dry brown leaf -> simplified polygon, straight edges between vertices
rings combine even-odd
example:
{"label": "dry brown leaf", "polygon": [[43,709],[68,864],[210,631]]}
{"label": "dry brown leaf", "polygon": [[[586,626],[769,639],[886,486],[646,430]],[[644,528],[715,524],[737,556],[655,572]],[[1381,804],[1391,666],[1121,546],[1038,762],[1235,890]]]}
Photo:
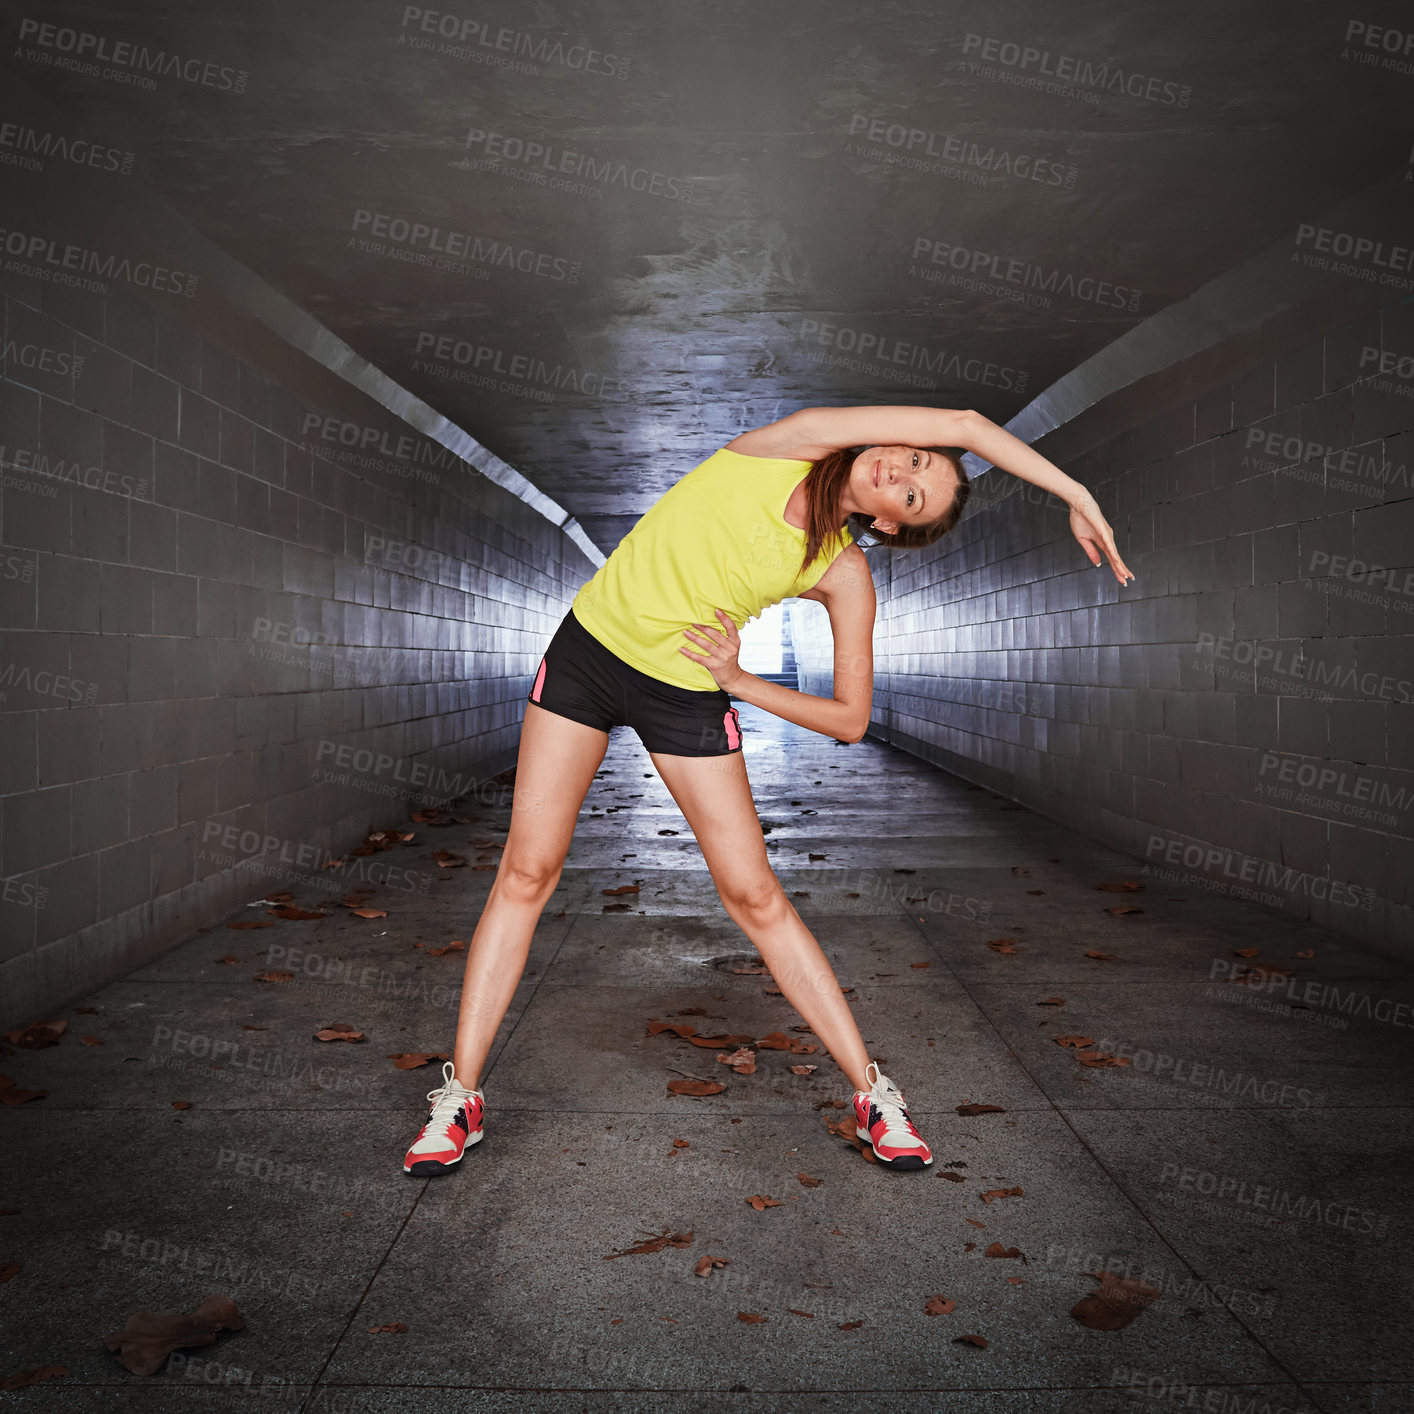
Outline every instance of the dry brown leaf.
{"label": "dry brown leaf", "polygon": [[453,953],[465,951],[465,940],[454,940],[443,946],[434,948],[424,948],[425,954],[430,957],[438,957]]}
{"label": "dry brown leaf", "polygon": [[368,1328],[369,1333],[407,1333],[408,1327],[404,1322],[392,1322],[386,1324],[378,1325]]}
{"label": "dry brown leaf", "polygon": [[321,911],[305,910],[292,905],[283,905],[279,907],[265,910],[271,916],[288,920],[311,920],[323,918],[329,916]]}
{"label": "dry brown leaf", "polygon": [[804,1064],[802,1065],[793,1065],[788,1067],[789,1072],[800,1076],[808,1076],[818,1069],[818,1065],[810,1064]]}
{"label": "dry brown leaf", "polygon": [[6,1283],[19,1273],[21,1269],[20,1262],[12,1261],[0,1266],[0,1284]]}
{"label": "dry brown leaf", "polygon": [[1246,958],[1257,957],[1259,949],[1255,946],[1239,950],[1235,950],[1233,955]]}
{"label": "dry brown leaf", "polygon": [[717,1062],[724,1064],[738,1074],[745,1075],[754,1074],[756,1070],[755,1052],[744,1046],[729,1054],[719,1054],[716,1058]]}
{"label": "dry brown leaf", "polygon": [[1315,954],[1314,948],[1295,952],[1295,957],[1302,959],[1309,959],[1314,958]]}
{"label": "dry brown leaf", "polygon": [[915,962],[910,964],[911,968],[920,969],[929,968],[932,962],[926,961],[923,962]]}
{"label": "dry brown leaf", "polygon": [[387,1057],[394,1061],[395,1067],[400,1070],[408,1070],[424,1066],[433,1060],[441,1060],[445,1061],[451,1059],[450,1053],[389,1053]]}
{"label": "dry brown leaf", "polygon": [[639,1255],[657,1252],[668,1246],[679,1248],[691,1245],[693,1238],[693,1229],[682,1233],[672,1233],[666,1228],[662,1234],[651,1235],[623,1251],[605,1255],[604,1259],[609,1260],[626,1255]]}
{"label": "dry brown leaf", "polygon": [[226,928],[233,930],[251,930],[271,928],[276,925],[267,919],[265,920],[243,920],[228,922]]}
{"label": "dry brown leaf", "polygon": [[192,1108],[192,1102],[183,1100],[171,1102],[171,1107],[176,1110],[183,1111]]}
{"label": "dry brown leaf", "polygon": [[963,1220],[978,1229],[985,1230],[986,1226],[982,1221],[968,1217]]}
{"label": "dry brown leaf", "polygon": [[631,894],[636,894],[640,892],[640,886],[636,884],[627,884],[616,887],[601,889],[601,894],[611,896]]}
{"label": "dry brown leaf", "polygon": [[709,1276],[713,1270],[719,1267],[731,1264],[731,1259],[707,1255],[700,1259],[694,1270],[696,1276],[701,1277]]}
{"label": "dry brown leaf", "polygon": [[255,980],[270,983],[283,983],[293,981],[295,974],[289,971],[273,971],[267,970],[253,975]]}
{"label": "dry brown leaf", "polygon": [[986,946],[996,952],[1003,955],[1012,955],[1017,954],[1019,939],[1014,938],[1001,938],[987,941]]}
{"label": "dry brown leaf", "polygon": [[670,1094],[698,1097],[705,1097],[721,1093],[727,1088],[719,1082],[687,1079],[676,1079],[668,1082],[667,1089]]}
{"label": "dry brown leaf", "polygon": [[0,1390],[10,1391],[39,1384],[52,1379],[67,1377],[70,1372],[68,1367],[57,1365],[46,1365],[18,1371],[6,1377],[0,1384]]}
{"label": "dry brown leaf", "polygon": [[292,891],[287,890],[269,893],[263,897],[265,902],[276,903],[287,902],[293,899],[293,895]]}
{"label": "dry brown leaf", "polygon": [[1093,1038],[1072,1034],[1052,1038],[1055,1043],[1063,1047],[1078,1049],[1093,1046]]}
{"label": "dry brown leaf", "polygon": [[231,965],[239,963],[240,959],[236,956],[232,955],[227,955],[214,960],[214,965]]}
{"label": "dry brown leaf", "polygon": [[1123,916],[1133,914],[1141,914],[1145,911],[1139,907],[1123,905],[1107,908],[1102,911],[1115,916]]}
{"label": "dry brown leaf", "polygon": [[100,1046],[104,1044],[103,1039],[88,1035],[80,1035],[81,1043],[87,1046]]}
{"label": "dry brown leaf", "polygon": [[957,1303],[955,1299],[942,1298],[941,1294],[936,1294],[929,1299],[924,1308],[924,1313],[931,1316],[951,1314],[956,1308]]}
{"label": "dry brown leaf", "polygon": [[967,1334],[954,1338],[954,1343],[968,1343],[976,1347],[983,1349],[988,1348],[988,1342],[985,1338],[975,1334]]}
{"label": "dry brown leaf", "polygon": [[1096,890],[1112,892],[1122,892],[1127,893],[1144,891],[1145,885],[1135,881],[1124,880],[1113,882],[1102,883],[1094,886]]}
{"label": "dry brown leaf", "polygon": [[1122,1277],[1105,1271],[1085,1273],[1102,1283],[1099,1288],[1081,1299],[1070,1311],[1070,1315],[1086,1327],[1095,1330],[1110,1331],[1123,1329],[1149,1305],[1160,1298],[1161,1294],[1157,1288],[1138,1279]]}
{"label": "dry brown leaf", "polygon": [[314,1033],[314,1039],[324,1042],[342,1041],[347,1042],[361,1042],[366,1039],[364,1034],[349,1024],[340,1022],[330,1024]]}
{"label": "dry brown leaf", "polygon": [[1098,950],[1090,950],[1084,953],[1084,957],[1096,960],[1103,960],[1108,961],[1117,960],[1117,956],[1105,953]]}
{"label": "dry brown leaf", "polygon": [[737,1317],[738,1321],[745,1323],[762,1323],[768,1320],[766,1316],[756,1313],[742,1312],[738,1312]]}
{"label": "dry brown leaf", "polygon": [[782,1201],[771,1198],[765,1195],[753,1195],[744,1200],[759,1212],[771,1207],[782,1205]]}
{"label": "dry brown leaf", "polygon": [[1085,1054],[1077,1054],[1076,1058],[1082,1065],[1093,1068],[1106,1067],[1123,1067],[1131,1064],[1130,1058],[1117,1056],[1109,1053],[1094,1052]]}
{"label": "dry brown leaf", "polygon": [[836,1329],[845,1330],[853,1330],[861,1328],[864,1323],[862,1319],[856,1321],[838,1324]]}
{"label": "dry brown leaf", "polygon": [[984,1252],[984,1256],[991,1258],[1007,1259],[1020,1258],[1025,1261],[1024,1255],[1015,1247],[1005,1248],[1002,1243],[993,1241]]}
{"label": "dry brown leaf", "polygon": [[357,916],[367,919],[387,918],[388,914],[387,911],[370,907],[360,907],[352,907],[350,911]]}
{"label": "dry brown leaf", "polygon": [[990,1112],[1005,1113],[1005,1108],[995,1105],[970,1102],[955,1107],[958,1115],[972,1116]]}
{"label": "dry brown leaf", "polygon": [[808,1188],[815,1188],[822,1185],[822,1181],[812,1176],[802,1172],[797,1174],[798,1181],[804,1186]]}
{"label": "dry brown leaf", "polygon": [[48,1021],[32,1023],[26,1026],[7,1031],[4,1035],[10,1043],[23,1049],[37,1050],[57,1045],[67,1026],[67,1020]]}
{"label": "dry brown leaf", "polygon": [[1023,1190],[1019,1185],[1011,1188],[1000,1188],[986,1191],[980,1195],[984,1203],[989,1206],[996,1199],[1009,1196],[1024,1196]]}
{"label": "dry brown leaf", "polygon": [[174,1349],[211,1344],[221,1330],[244,1329],[244,1321],[231,1297],[214,1293],[189,1313],[158,1313],[139,1311],[130,1315],[123,1329],[106,1336],[104,1342],[110,1350],[117,1352],[119,1362],[133,1374],[148,1375],[155,1373]]}
{"label": "dry brown leaf", "polygon": [[1061,1006],[1065,1004],[1065,1000],[1057,997],[1051,997],[1033,1004],[1048,1006]]}

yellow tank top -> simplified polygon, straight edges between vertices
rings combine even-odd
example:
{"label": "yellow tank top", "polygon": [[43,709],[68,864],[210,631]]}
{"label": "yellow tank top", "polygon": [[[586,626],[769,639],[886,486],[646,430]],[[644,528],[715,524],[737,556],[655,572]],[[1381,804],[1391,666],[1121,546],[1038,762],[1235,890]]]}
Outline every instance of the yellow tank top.
{"label": "yellow tank top", "polygon": [[739,630],[765,607],[810,590],[838,555],[854,541],[844,526],[827,542],[804,576],[798,574],[806,543],[806,532],[784,520],[785,507],[793,491],[809,471],[810,461],[748,456],[723,448],[681,478],[644,514],[572,601],[572,611],[585,629],[629,664],[654,678],[691,690],[718,691],[709,669],[678,651],[684,646],[699,654],[703,649],[682,632],[694,623],[721,628],[715,608],[726,610]]}

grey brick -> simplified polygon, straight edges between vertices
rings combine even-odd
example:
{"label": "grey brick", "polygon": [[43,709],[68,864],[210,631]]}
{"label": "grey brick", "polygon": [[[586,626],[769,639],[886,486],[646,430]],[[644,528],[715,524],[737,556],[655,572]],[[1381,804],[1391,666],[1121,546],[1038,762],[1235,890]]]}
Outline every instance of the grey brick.
{"label": "grey brick", "polygon": [[103,417],[125,424],[129,421],[131,411],[132,365],[130,358],[79,334],[74,341],[74,354],[83,360],[81,376],[72,382],[72,400],[74,405]]}
{"label": "grey brick", "polygon": [[38,556],[37,587],[37,628],[48,630],[98,632],[99,627],[100,576],[98,564],[88,560],[42,553]]}
{"label": "grey brick", "polygon": [[148,570],[123,566],[105,564],[101,568],[101,631],[105,634],[150,634],[153,630],[153,586],[159,576]]}
{"label": "grey brick", "polygon": [[182,447],[202,457],[214,459],[219,456],[220,438],[220,410],[219,405],[186,387],[181,387],[179,403],[179,442]]}
{"label": "grey brick", "polygon": [[67,785],[54,788],[7,795],[0,799],[0,836],[4,842],[4,856],[0,874],[7,875],[20,874],[67,859],[71,853],[71,791]]}
{"label": "grey brick", "polygon": [[178,386],[174,381],[138,363],[131,366],[131,415],[133,425],[161,441],[173,443],[177,440],[179,423],[179,397]]}

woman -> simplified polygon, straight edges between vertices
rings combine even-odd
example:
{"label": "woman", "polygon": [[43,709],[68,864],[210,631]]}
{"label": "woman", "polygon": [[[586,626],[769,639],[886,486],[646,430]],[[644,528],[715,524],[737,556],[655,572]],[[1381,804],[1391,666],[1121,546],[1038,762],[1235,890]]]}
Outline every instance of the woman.
{"label": "woman", "polygon": [[[406,1173],[445,1173],[482,1134],[484,1096],[474,1086],[524,967],[537,921],[558,881],[584,797],[602,762],[613,724],[632,725],[692,830],[728,914],[755,944],[778,986],[855,1086],[856,1133],[887,1167],[918,1169],[932,1164],[932,1153],[908,1116],[902,1093],[871,1059],[825,955],[787,898],[769,865],[728,692],[785,720],[845,742],[859,742],[870,723],[875,595],[866,557],[847,533],[849,520],[895,548],[931,545],[958,522],[970,491],[959,450],[968,450],[1068,503],[1071,529],[1094,566],[1105,555],[1122,585],[1132,577],[1117,553],[1111,528],[1085,488],[1006,431],[973,411],[885,406],[805,409],[737,437],[667,490],[578,593],[546,650],[529,695],[520,743],[511,824],[500,866],[468,950],[454,1059],[444,1066],[444,1085],[430,1093],[431,1114],[403,1162]],[[787,596],[823,602],[834,639],[833,698],[807,695],[744,673],[738,664],[739,624]]]}

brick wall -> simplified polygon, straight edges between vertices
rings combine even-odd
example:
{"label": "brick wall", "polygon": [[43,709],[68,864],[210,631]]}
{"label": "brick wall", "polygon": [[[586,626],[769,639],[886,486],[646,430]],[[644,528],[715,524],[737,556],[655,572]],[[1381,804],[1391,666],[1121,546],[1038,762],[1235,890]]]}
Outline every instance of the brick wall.
{"label": "brick wall", "polygon": [[[375,402],[267,333],[198,327],[184,300],[109,288],[105,296],[5,274],[0,429],[5,475],[0,511],[0,986],[6,1019],[19,1022],[128,969],[290,878],[321,877],[308,860],[342,854],[368,831],[405,820],[408,802],[478,789],[515,758],[524,698],[545,643],[592,566],[568,537],[515,496],[410,431]],[[345,447],[346,437],[377,438],[365,451]]]}
{"label": "brick wall", "polygon": [[[1262,901],[1399,950],[1413,942],[1414,690],[1414,301],[1404,300],[1313,338],[1292,342],[1214,380],[1221,358],[1196,359],[1147,384],[1141,417],[1131,396],[1086,412],[1083,440],[1062,427],[1035,445],[1096,493],[1136,581],[1121,589],[1108,567],[1092,568],[1070,535],[1064,509],[1013,476],[993,470],[975,480],[974,507],[953,534],[926,552],[869,551],[879,595],[873,734],[1135,855],[1156,879]],[[803,691],[830,692],[830,630],[821,605],[794,600],[792,626]]]}

